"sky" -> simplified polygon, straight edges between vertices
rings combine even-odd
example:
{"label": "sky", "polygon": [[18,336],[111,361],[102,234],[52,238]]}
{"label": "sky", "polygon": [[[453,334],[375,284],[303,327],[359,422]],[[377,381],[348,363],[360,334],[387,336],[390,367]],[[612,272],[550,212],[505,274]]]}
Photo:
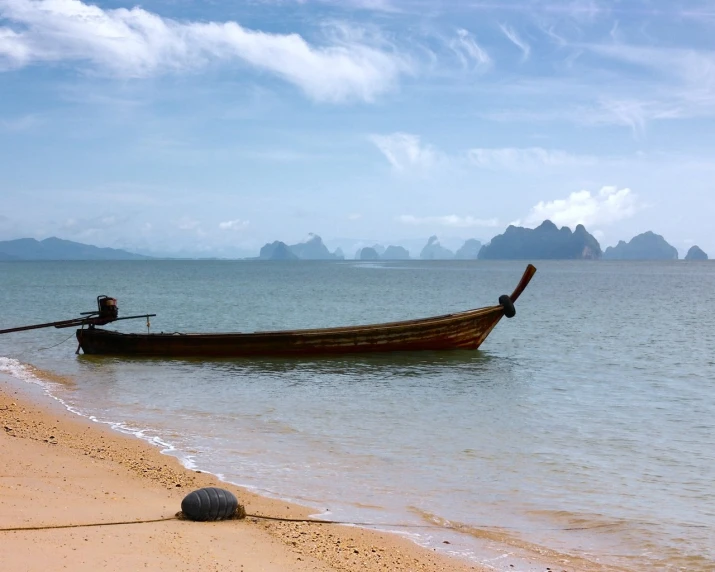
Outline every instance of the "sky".
{"label": "sky", "polygon": [[418,245],[434,234],[453,245],[466,238],[490,239],[511,224],[533,227],[548,218],[561,227],[583,223],[605,247],[650,229],[662,235],[683,254],[694,243],[715,257],[715,3],[711,0],[248,0],[244,1],[150,0],[135,5],[132,0],[0,0],[0,240],[48,236],[145,252],[227,256],[253,256],[266,241],[299,242],[316,232],[330,248],[351,248],[374,243]]}

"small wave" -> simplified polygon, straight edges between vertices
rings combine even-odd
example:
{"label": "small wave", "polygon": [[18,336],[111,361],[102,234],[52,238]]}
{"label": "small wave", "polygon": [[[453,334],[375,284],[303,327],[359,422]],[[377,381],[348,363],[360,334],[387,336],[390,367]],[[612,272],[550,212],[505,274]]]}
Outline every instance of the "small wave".
{"label": "small wave", "polygon": [[5,373],[10,375],[15,378],[25,382],[36,384],[41,386],[47,388],[54,384],[70,388],[76,385],[72,378],[41,369],[29,364],[25,364],[14,358],[0,357],[0,373]]}
{"label": "small wave", "polygon": [[632,525],[632,521],[620,518],[615,518],[596,513],[576,513],[564,510],[530,510],[527,514],[543,519],[547,519],[561,526],[563,530],[588,530],[600,528],[608,528],[610,532],[618,532]]}
{"label": "small wave", "polygon": [[105,420],[71,405],[65,400],[52,392],[59,387],[65,389],[74,387],[77,383],[71,378],[38,368],[30,364],[25,364],[14,358],[0,356],[0,372],[8,375],[23,382],[40,386],[46,395],[61,404],[67,411],[96,423],[107,425],[118,432],[136,437],[143,440],[160,449],[162,453],[175,455],[186,468],[194,470],[196,466],[192,455],[179,455],[176,447],[158,436],[148,434],[153,431],[149,429],[138,429],[121,422]]}
{"label": "small wave", "polygon": [[43,385],[40,379],[34,374],[30,365],[21,363],[19,360],[12,358],[4,357],[0,357],[0,372],[8,374],[13,377],[22,381]]}
{"label": "small wave", "polygon": [[595,562],[585,557],[559,551],[524,540],[518,535],[516,531],[496,526],[480,526],[453,521],[415,507],[410,507],[410,511],[416,514],[425,522],[464,534],[480,540],[518,550],[517,558],[526,559],[534,558],[542,562],[575,568],[582,572],[627,572],[628,569]]}

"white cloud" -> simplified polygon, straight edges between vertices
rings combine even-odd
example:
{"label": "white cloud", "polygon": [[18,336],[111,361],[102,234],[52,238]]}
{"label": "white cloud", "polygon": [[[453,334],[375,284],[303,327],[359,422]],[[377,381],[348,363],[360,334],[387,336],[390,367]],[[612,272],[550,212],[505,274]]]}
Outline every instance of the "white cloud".
{"label": "white cloud", "polygon": [[398,12],[399,10],[391,1],[387,0],[323,0],[324,2],[338,5],[343,7],[347,6],[353,8],[368,10],[391,12]]}
{"label": "white cloud", "polygon": [[181,22],[162,17],[138,7],[106,10],[77,0],[0,0],[0,18],[9,22],[11,27],[0,27],[0,69],[17,68],[40,62],[76,62],[88,65],[97,72],[124,78],[144,77],[162,73],[200,69],[216,62],[241,63],[272,73],[297,86],[314,100],[336,102],[354,99],[369,101],[393,87],[401,74],[410,72],[409,61],[385,46],[384,42],[366,43],[360,34],[335,34],[327,46],[313,46],[298,34],[275,34],[247,29],[235,22]]}
{"label": "white cloud", "polygon": [[551,150],[537,147],[529,148],[474,148],[467,151],[467,160],[472,164],[484,168],[517,170],[547,167],[582,166],[595,164],[598,160],[591,156],[571,154],[560,150]]}
{"label": "white cloud", "polygon": [[548,219],[559,226],[567,226],[572,228],[580,223],[585,226],[596,225],[607,225],[630,217],[643,207],[638,198],[629,188],[619,189],[612,186],[605,186],[598,193],[594,194],[587,190],[571,193],[568,198],[548,202],[542,201],[535,205],[523,221],[515,221],[515,224],[533,227]]}
{"label": "white cloud", "polygon": [[701,50],[677,48],[645,46],[616,42],[606,44],[583,44],[582,47],[594,53],[604,57],[642,67],[654,69],[666,76],[678,77],[693,83],[704,83],[710,85],[715,81],[715,52],[708,50]]}
{"label": "white cloud", "polygon": [[396,218],[401,223],[414,226],[433,225],[458,228],[487,227],[495,227],[499,226],[499,222],[497,218],[485,219],[480,219],[470,216],[461,217],[457,215],[418,217],[411,215],[402,215]]}
{"label": "white cloud", "polygon": [[37,126],[40,122],[39,118],[33,114],[26,115],[10,119],[0,119],[0,130],[15,132],[22,132],[27,131]]}
{"label": "white cloud", "polygon": [[491,58],[485,50],[478,44],[467,30],[463,29],[458,29],[456,38],[452,38],[447,45],[454,51],[464,68],[468,68],[474,66],[478,68],[483,68],[489,66],[492,62]]}
{"label": "white cloud", "polygon": [[411,169],[427,169],[435,165],[440,159],[440,154],[430,146],[422,144],[418,135],[398,132],[388,135],[372,135],[370,139],[384,155],[395,170],[400,171]]}
{"label": "white cloud", "polygon": [[[399,12],[400,10],[389,0],[314,0],[315,3],[330,4],[343,8],[380,11],[389,12]],[[262,0],[263,2],[280,4],[290,0]],[[301,4],[308,4],[310,0],[292,0],[296,3]]]}
{"label": "white cloud", "polygon": [[227,221],[219,223],[219,228],[222,230],[240,230],[244,229],[248,227],[250,223],[246,220],[237,219],[235,220]]}
{"label": "white cloud", "polygon": [[126,214],[121,216],[113,215],[102,215],[94,217],[84,218],[69,218],[59,225],[62,230],[72,231],[76,229],[81,231],[86,230],[90,230],[94,231],[107,229],[126,224],[132,218]]}
{"label": "white cloud", "polygon": [[398,132],[387,135],[372,135],[370,139],[384,155],[396,171],[404,172],[410,169],[425,170],[437,165],[468,166],[488,169],[525,170],[594,165],[599,161],[595,156],[571,154],[561,150],[544,149],[540,147],[520,148],[475,148],[453,155],[448,155],[430,145],[423,143],[418,135]]}
{"label": "white cloud", "polygon": [[188,217],[184,217],[178,221],[177,224],[178,229],[184,231],[199,230],[200,225],[200,221]]}
{"label": "white cloud", "polygon": [[640,137],[645,133],[650,122],[701,117],[710,118],[715,117],[715,50],[695,48],[673,47],[674,42],[660,42],[653,45],[616,42],[591,43],[582,41],[573,42],[565,37],[558,38],[563,49],[559,53],[569,54],[554,76],[539,75],[502,88],[506,95],[530,96],[531,101],[501,106],[498,102],[480,112],[478,116],[497,121],[532,122],[569,122],[585,125],[618,125],[630,128],[635,136]]}
{"label": "white cloud", "polygon": [[[642,84],[638,84],[638,95],[601,98],[595,114],[597,123],[610,115],[613,122],[629,126],[637,134],[643,131],[648,121],[659,119],[671,119],[704,116],[711,117],[715,115],[715,51],[645,46],[613,42],[609,44],[583,44],[581,47],[601,57],[640,67],[649,73],[652,86],[645,89]],[[642,92],[649,94],[643,98]]]}
{"label": "white cloud", "polygon": [[501,30],[508,39],[522,51],[522,61],[526,61],[530,57],[531,48],[529,44],[521,38],[515,30],[509,26],[505,25],[500,25]]}
{"label": "white cloud", "polygon": [[358,213],[350,213],[347,218],[352,221],[358,220],[362,218],[362,214]]}

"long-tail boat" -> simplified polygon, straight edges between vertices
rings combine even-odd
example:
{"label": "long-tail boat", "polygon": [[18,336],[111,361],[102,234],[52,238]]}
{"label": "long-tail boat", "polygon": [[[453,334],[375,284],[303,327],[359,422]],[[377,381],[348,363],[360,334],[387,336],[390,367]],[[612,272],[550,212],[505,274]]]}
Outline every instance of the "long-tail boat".
{"label": "long-tail boat", "polygon": [[537,270],[530,263],[512,294],[500,296],[498,305],[420,319],[376,324],[329,328],[243,333],[125,333],[96,328],[115,321],[151,317],[156,314],[147,314],[119,317],[116,299],[105,295],[97,296],[97,310],[83,313],[77,318],[0,330],[0,334],[51,327],[64,328],[81,326],[75,333],[79,343],[77,354],[81,348],[85,354],[160,357],[226,357],[323,355],[377,352],[465,349],[478,349],[503,316],[510,318],[516,314],[514,305]]}
{"label": "long-tail boat", "polygon": [[77,342],[86,355],[103,355],[169,357],[230,357],[328,355],[373,352],[467,349],[478,349],[503,316],[511,317],[515,315],[514,304],[528,284],[536,271],[534,266],[528,265],[518,285],[511,295],[501,295],[498,305],[421,319],[377,324],[330,328],[242,333],[124,333],[97,328],[94,323],[76,331]]}

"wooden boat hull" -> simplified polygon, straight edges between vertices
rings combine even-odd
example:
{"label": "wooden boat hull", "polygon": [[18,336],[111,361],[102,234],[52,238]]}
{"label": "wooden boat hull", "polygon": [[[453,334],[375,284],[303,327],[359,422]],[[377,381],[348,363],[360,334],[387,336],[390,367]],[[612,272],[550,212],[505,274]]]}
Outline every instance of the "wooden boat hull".
{"label": "wooden boat hull", "polygon": [[[236,357],[259,356],[324,355],[379,352],[464,349],[477,349],[505,314],[505,305],[500,305],[416,320],[359,326],[319,329],[247,333],[127,334],[96,328],[77,330],[77,338],[84,354],[165,357]],[[510,298],[512,302],[517,299],[537,269],[529,265],[519,285]]]}

